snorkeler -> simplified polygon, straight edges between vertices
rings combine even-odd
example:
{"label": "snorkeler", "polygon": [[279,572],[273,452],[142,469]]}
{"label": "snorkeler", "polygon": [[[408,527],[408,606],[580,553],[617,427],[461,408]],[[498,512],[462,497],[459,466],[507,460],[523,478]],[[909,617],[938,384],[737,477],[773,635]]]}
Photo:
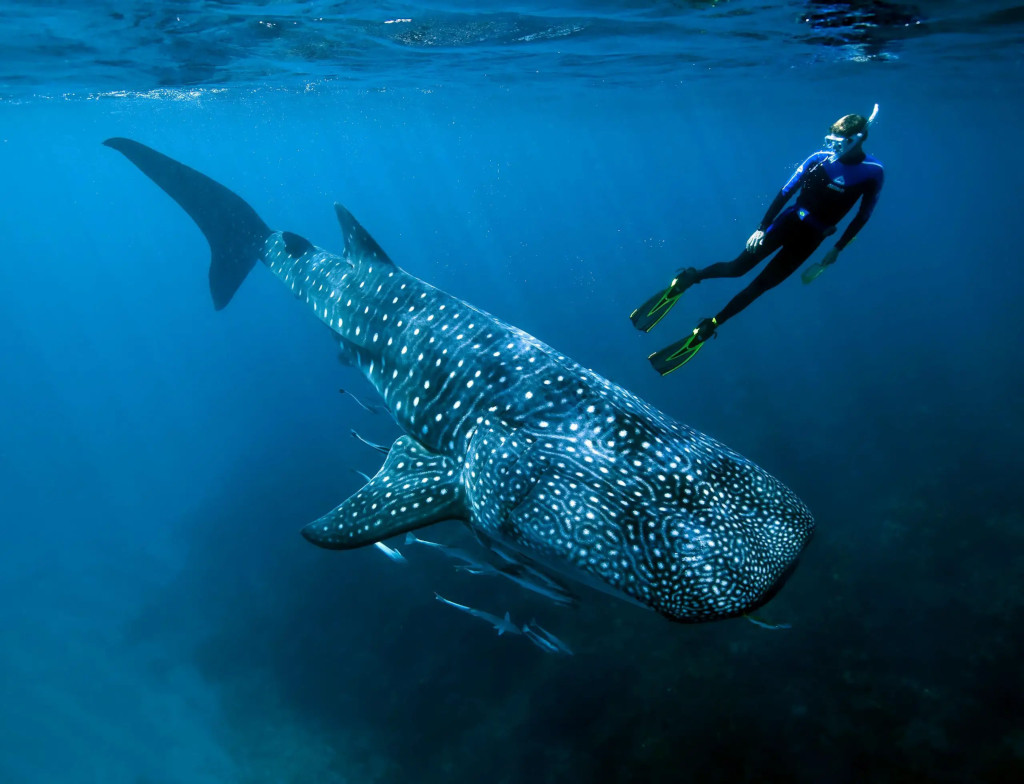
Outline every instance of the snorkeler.
{"label": "snorkeler", "polygon": [[[734,260],[714,264],[699,270],[691,267],[680,270],[665,290],[656,294],[630,315],[636,329],[648,332],[666,315],[687,288],[705,279],[743,276],[775,251],[779,251],[755,279],[729,302],[716,316],[702,319],[688,336],[650,355],[651,364],[663,376],[689,361],[722,324],[739,313],[763,293],[785,280],[815,251],[824,239],[834,233],[838,224],[858,200],[862,199],[858,212],[833,248],[827,252],[821,262],[810,266],[801,277],[808,284],[837,259],[839,254],[867,222],[877,202],[884,180],[882,163],[861,149],[878,111],[877,103],[869,119],[856,114],[845,115],[832,125],[823,150],[814,153],[801,164],[773,201],[758,228],[748,239],[744,250]],[[783,210],[784,205],[799,188],[796,204]]]}

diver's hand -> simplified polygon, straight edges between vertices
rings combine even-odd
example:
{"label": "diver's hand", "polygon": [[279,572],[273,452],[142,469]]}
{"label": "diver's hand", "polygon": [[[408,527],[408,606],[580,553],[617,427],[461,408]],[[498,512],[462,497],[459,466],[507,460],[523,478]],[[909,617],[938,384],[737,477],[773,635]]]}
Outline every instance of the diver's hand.
{"label": "diver's hand", "polygon": [[821,266],[829,266],[837,261],[840,250],[834,247],[825,254],[821,262]]}
{"label": "diver's hand", "polygon": [[765,232],[759,229],[758,229],[748,238],[746,245],[746,250],[752,253],[763,243]]}

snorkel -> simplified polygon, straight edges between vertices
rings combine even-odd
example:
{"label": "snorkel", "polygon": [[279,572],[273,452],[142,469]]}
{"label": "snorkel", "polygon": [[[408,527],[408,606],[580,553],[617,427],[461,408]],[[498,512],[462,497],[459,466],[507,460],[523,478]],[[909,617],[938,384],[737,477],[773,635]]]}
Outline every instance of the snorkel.
{"label": "snorkel", "polygon": [[825,138],[825,147],[832,155],[833,160],[841,159],[860,148],[867,136],[868,131],[875,120],[879,110],[879,105],[875,103],[871,114],[867,119],[866,124],[863,130],[850,136],[845,136],[830,132]]}

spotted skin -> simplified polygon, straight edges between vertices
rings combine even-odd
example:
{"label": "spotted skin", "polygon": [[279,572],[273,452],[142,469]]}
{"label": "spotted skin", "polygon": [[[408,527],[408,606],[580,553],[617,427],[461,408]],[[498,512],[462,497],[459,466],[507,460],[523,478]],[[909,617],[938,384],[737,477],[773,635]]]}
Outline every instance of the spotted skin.
{"label": "spotted skin", "polygon": [[[400,270],[344,208],[336,206],[345,241],[344,253],[332,254],[290,233],[269,232],[259,249],[259,259],[337,335],[343,354],[366,375],[406,434],[394,443],[382,469],[352,497],[302,531],[316,545],[338,549],[358,547],[441,520],[457,518],[490,537],[584,582],[595,583],[680,622],[699,622],[741,615],[757,607],[777,590],[811,536],[814,524],[808,509],[787,487],[729,448],[675,420],[531,336]],[[188,205],[144,165],[137,164],[189,210]]]}

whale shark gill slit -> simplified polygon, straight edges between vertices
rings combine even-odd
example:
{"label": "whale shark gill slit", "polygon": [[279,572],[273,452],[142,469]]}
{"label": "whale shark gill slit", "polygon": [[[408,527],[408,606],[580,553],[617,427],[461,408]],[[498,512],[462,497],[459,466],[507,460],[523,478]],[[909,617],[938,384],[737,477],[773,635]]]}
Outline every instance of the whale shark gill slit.
{"label": "whale shark gill slit", "polygon": [[360,547],[443,520],[454,519],[565,576],[625,598],[681,622],[700,622],[740,616],[769,599],[788,577],[814,530],[814,520],[806,506],[788,487],[724,445],[679,422],[531,336],[400,269],[344,207],[334,205],[345,243],[343,254],[329,252],[292,233],[271,230],[240,197],[204,175],[135,141],[117,138],[105,143],[123,154],[182,206],[203,232],[211,247],[210,283],[216,308],[225,306],[256,261],[260,261],[335,334],[341,360],[355,364],[381,396],[403,434],[388,451],[383,467],[358,492],[301,531],[311,543],[334,550]]}

